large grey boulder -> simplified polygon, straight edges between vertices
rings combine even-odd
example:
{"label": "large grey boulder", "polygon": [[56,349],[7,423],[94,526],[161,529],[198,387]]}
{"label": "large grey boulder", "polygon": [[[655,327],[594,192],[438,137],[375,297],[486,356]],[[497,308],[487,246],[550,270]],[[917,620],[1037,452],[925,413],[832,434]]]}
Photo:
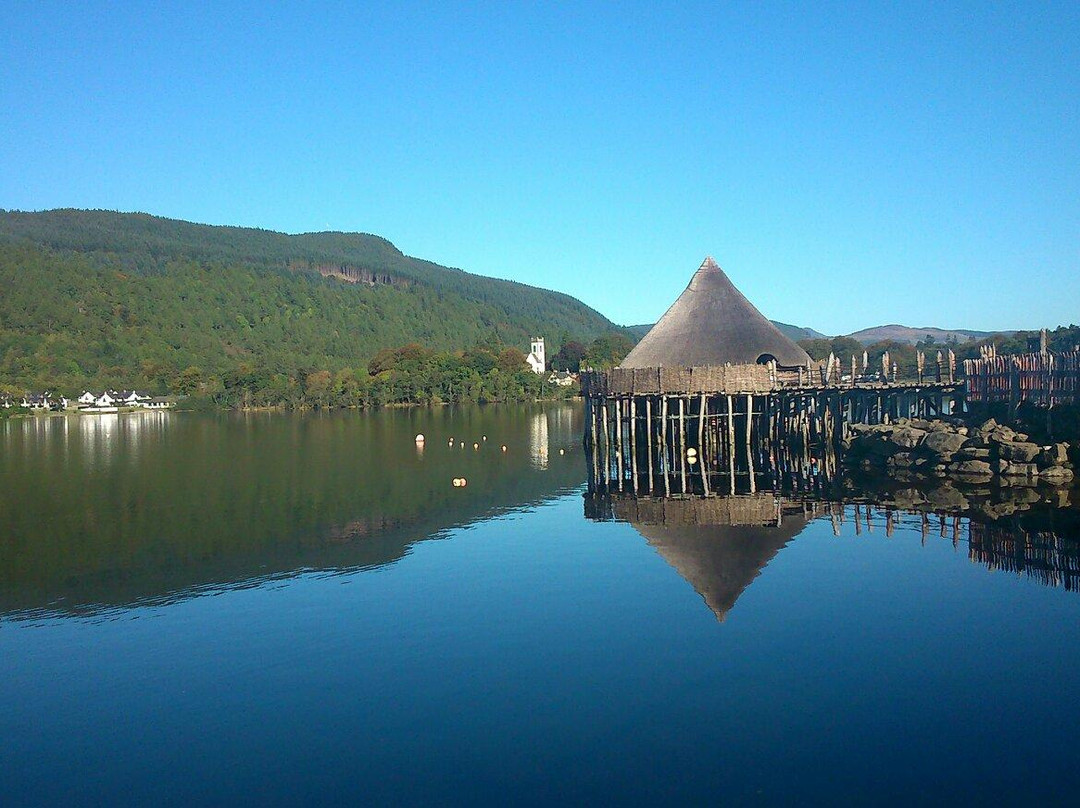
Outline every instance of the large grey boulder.
{"label": "large grey boulder", "polygon": [[1001,442],[998,447],[1000,458],[1017,463],[1030,463],[1037,457],[1040,452],[1040,447],[1035,444],[1023,442]]}
{"label": "large grey boulder", "polygon": [[960,475],[971,476],[992,476],[993,472],[989,462],[982,460],[969,459],[954,463],[949,466],[949,470]]}
{"label": "large grey boulder", "polygon": [[961,448],[967,439],[963,436],[951,432],[939,431],[934,431],[927,434],[922,443],[922,447],[933,454],[945,460],[951,459],[954,454]]}
{"label": "large grey boulder", "polygon": [[890,442],[903,449],[909,449],[917,447],[927,437],[927,432],[923,430],[905,426],[895,429],[889,437]]}

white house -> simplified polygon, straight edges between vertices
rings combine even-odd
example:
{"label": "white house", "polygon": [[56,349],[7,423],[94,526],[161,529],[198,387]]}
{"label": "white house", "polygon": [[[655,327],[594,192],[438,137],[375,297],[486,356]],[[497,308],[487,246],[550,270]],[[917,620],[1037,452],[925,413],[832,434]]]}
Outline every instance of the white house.
{"label": "white house", "polygon": [[572,386],[577,381],[577,377],[572,373],[565,371],[553,371],[548,378],[549,383],[564,387]]}
{"label": "white house", "polygon": [[544,373],[546,366],[546,362],[544,341],[544,337],[533,337],[531,344],[531,351],[526,360],[533,372],[539,375]]}

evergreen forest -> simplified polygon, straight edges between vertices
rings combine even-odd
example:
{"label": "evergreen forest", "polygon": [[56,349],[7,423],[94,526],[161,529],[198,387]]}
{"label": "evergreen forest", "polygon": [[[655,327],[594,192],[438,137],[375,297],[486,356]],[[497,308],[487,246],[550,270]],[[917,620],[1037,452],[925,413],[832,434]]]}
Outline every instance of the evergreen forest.
{"label": "evergreen forest", "polygon": [[73,395],[84,389],[136,388],[222,406],[371,406],[392,403],[525,400],[554,395],[553,386],[529,370],[523,359],[531,336],[546,336],[549,356],[562,357],[567,368],[576,370],[583,360],[598,368],[617,362],[633,344],[624,331],[573,297],[520,283],[479,276],[404,255],[387,240],[368,234],[331,232],[290,235],[258,229],[201,225],[142,214],[67,209],[30,213],[0,210],[0,392],[47,390]]}

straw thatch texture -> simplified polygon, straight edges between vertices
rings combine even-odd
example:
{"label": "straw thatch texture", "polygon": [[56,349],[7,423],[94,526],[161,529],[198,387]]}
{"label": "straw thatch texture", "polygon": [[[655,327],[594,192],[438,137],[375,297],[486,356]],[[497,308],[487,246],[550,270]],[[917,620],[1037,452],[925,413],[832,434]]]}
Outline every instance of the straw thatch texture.
{"label": "straw thatch texture", "polygon": [[634,379],[634,394],[656,394],[661,392],[660,381],[660,372],[658,368],[640,368],[633,369]]}
{"label": "straw thatch texture", "polygon": [[810,359],[805,351],[785,336],[738,291],[711,257],[706,259],[694,275],[686,289],[656,324],[621,363],[622,368],[664,367],[668,366],[697,367],[731,364],[755,364],[764,355],[774,357],[781,366],[803,365]]}

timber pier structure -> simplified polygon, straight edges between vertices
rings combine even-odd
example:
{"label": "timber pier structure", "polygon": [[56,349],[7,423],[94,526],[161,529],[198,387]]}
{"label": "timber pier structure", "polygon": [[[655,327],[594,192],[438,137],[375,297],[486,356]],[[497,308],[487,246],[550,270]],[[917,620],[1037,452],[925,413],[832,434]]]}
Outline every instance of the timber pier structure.
{"label": "timber pier structure", "polygon": [[1048,351],[1046,332],[1041,335],[1038,353],[998,357],[993,347],[985,347],[981,358],[964,360],[964,381],[957,379],[954,352],[937,352],[936,365],[919,351],[914,380],[900,381],[886,351],[879,369],[869,369],[867,353],[847,364],[833,356],[819,364],[771,323],[739,292],[712,258],[706,258],[677,300],[615,370],[583,372],[581,382],[586,405],[586,445],[591,493],[670,495],[752,494],[792,478],[836,477],[839,454],[856,425],[888,424],[903,419],[937,419],[967,412],[968,405],[1007,404],[1012,415],[1022,403],[1045,409],[1048,434],[1055,406],[1076,406],[1080,392],[1080,347],[1057,355]]}
{"label": "timber pier structure", "polygon": [[964,406],[963,387],[955,381],[955,358],[938,355],[936,373],[928,378],[925,360],[920,358],[917,382],[900,384],[886,354],[881,371],[870,372],[865,354],[860,369],[854,356],[848,369],[834,357],[816,367],[806,352],[778,330],[737,289],[710,256],[698,268],[685,291],[615,370],[582,374],[582,391],[586,404],[586,449],[590,459],[589,484],[593,492],[620,491],[668,496],[673,494],[754,493],[762,476],[774,481],[784,474],[835,474],[837,452],[852,423],[881,424],[903,417],[930,418],[953,414]]}
{"label": "timber pier structure", "polygon": [[809,384],[807,379],[771,365],[733,365],[724,367],[621,369],[583,374],[582,385],[585,401],[590,490],[667,495],[675,494],[754,493],[761,478],[774,482],[785,475],[836,475],[838,453],[851,425],[888,423],[903,418],[931,418],[959,413],[964,406],[964,385],[948,380],[905,383],[853,382],[846,384]]}

